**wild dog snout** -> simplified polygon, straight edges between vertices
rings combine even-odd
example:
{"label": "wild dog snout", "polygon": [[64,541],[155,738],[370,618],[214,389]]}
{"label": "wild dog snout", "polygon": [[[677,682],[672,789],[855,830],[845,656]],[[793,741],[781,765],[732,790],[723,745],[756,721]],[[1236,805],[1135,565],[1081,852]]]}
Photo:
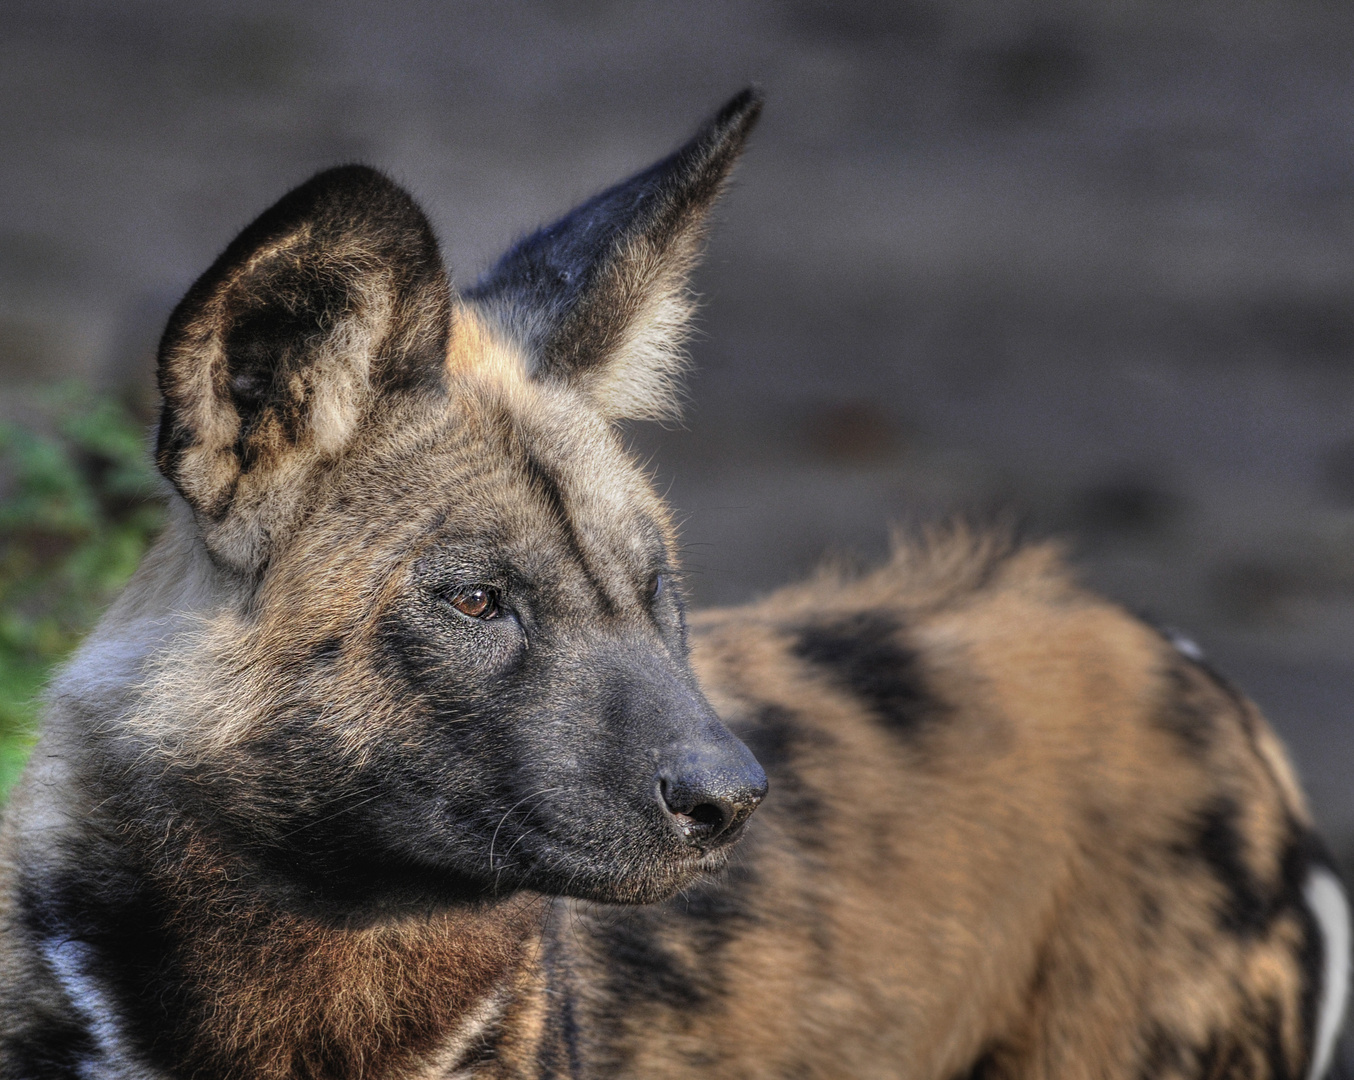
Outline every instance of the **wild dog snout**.
{"label": "wild dog snout", "polygon": [[658,795],[667,813],[686,841],[694,846],[707,847],[734,839],[744,823],[764,798],[768,788],[765,772],[747,747],[725,729],[704,744],[683,746],[670,751],[658,777]]}
{"label": "wild dog snout", "polygon": [[725,726],[688,674],[656,658],[650,658],[639,666],[643,673],[629,681],[626,710],[634,725],[639,715],[649,718],[646,728],[659,745],[647,753],[654,767],[650,790],[666,821],[686,844],[705,850],[732,841],[768,792],[767,776],[751,751]]}

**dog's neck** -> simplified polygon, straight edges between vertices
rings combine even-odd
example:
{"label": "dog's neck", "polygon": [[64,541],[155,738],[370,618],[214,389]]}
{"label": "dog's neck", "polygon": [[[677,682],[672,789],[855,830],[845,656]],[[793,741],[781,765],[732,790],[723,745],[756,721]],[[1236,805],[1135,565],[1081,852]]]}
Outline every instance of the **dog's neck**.
{"label": "dog's neck", "polygon": [[[170,1076],[237,1075],[269,1080],[298,1077],[395,1077],[448,1075],[486,1053],[500,1056],[495,1041],[504,1013],[538,1010],[548,973],[541,961],[541,931],[550,905],[540,897],[520,894],[490,902],[444,906],[346,925],[264,900],[249,867],[198,830],[182,824],[152,837],[148,828],[123,828],[96,859],[102,872],[92,872],[91,859],[77,860],[49,912],[59,912],[58,924],[47,927],[48,961],[105,1059],[126,1054]],[[535,1059],[535,1047],[504,1047],[506,1056]],[[106,865],[114,849],[121,866]]]}

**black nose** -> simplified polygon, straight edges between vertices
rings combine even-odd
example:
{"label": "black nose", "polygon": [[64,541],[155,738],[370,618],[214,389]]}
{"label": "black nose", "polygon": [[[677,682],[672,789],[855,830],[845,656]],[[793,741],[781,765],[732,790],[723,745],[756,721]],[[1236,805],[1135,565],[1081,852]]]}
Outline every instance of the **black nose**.
{"label": "black nose", "polygon": [[766,775],[750,751],[734,737],[729,736],[717,743],[700,749],[686,749],[673,755],[670,764],[660,771],[658,787],[663,805],[686,841],[694,846],[709,847],[718,841],[731,840],[766,795],[768,787]]}

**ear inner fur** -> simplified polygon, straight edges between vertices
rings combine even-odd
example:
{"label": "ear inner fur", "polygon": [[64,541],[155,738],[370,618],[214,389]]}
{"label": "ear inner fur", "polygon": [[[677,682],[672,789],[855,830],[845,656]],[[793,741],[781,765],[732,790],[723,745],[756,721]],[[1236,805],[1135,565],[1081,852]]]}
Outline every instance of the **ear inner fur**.
{"label": "ear inner fur", "polygon": [[372,169],[352,165],[323,173],[289,194],[247,229],[193,287],[173,313],[161,344],[158,376],[164,402],[157,447],[159,468],[194,508],[210,550],[224,565],[247,572],[257,570],[304,502],[304,487],[321,467],[342,453],[360,424],[385,401],[441,389],[451,316],[449,285],[435,239],[424,216],[406,193]]}

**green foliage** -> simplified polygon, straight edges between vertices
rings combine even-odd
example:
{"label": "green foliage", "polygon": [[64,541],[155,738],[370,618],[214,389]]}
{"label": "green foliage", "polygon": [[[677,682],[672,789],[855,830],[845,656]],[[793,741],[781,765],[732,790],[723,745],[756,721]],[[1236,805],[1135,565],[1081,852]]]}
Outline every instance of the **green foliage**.
{"label": "green foliage", "polygon": [[40,693],[55,666],[64,660],[131,575],[163,519],[142,426],[119,401],[65,385],[48,393],[25,423],[0,425],[0,801],[19,773],[34,740]]}

